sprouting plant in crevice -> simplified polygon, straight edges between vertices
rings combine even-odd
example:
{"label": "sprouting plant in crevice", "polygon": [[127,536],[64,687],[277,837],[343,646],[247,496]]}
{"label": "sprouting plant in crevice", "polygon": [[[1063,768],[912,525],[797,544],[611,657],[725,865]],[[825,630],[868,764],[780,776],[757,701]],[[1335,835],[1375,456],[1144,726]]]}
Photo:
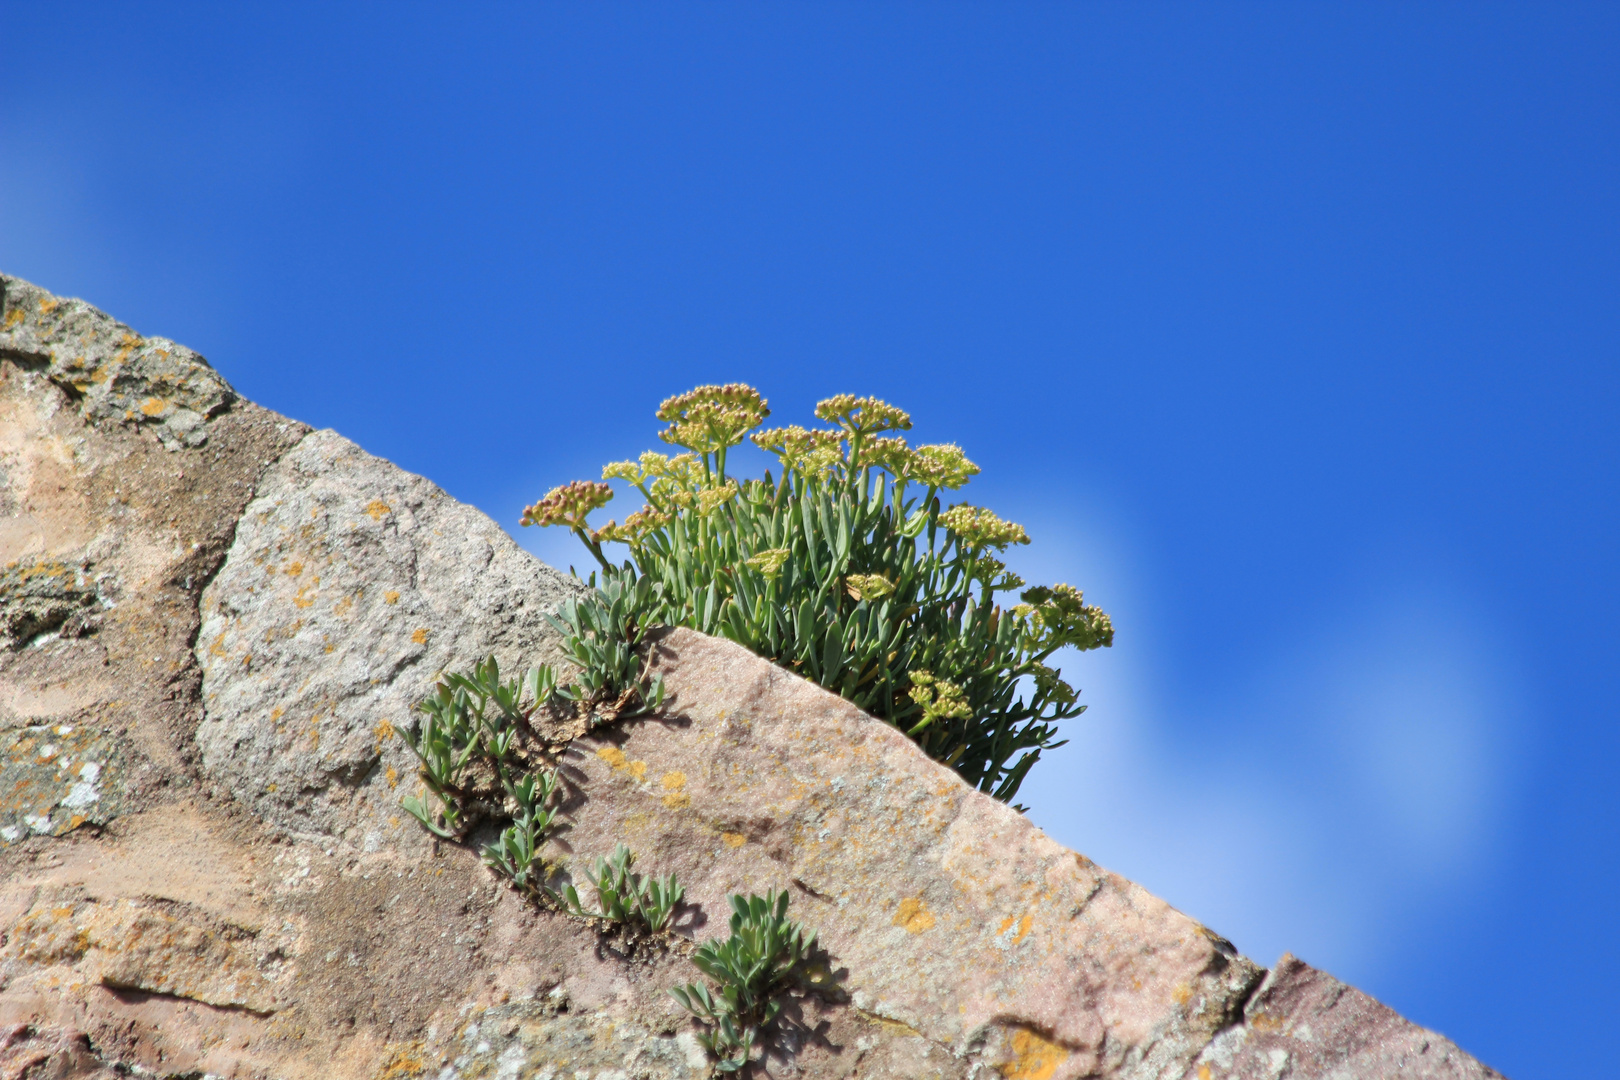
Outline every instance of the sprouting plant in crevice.
{"label": "sprouting plant in crevice", "polygon": [[691,961],[716,984],[712,988],[700,982],[670,989],[670,995],[707,1027],[699,1039],[716,1060],[720,1072],[735,1072],[747,1064],[751,1050],[761,1033],[781,1013],[780,993],[786,989],[814,945],[815,933],[786,918],[790,894],[772,889],[765,897],[731,895],[730,936],[723,941],[714,939],[697,946]]}
{"label": "sprouting plant in crevice", "polygon": [[563,603],[558,617],[546,616],[563,637],[563,650],[578,670],[573,682],[557,690],[559,695],[605,720],[630,717],[658,709],[666,697],[662,677],[646,675],[646,662],[637,650],[651,626],[644,613],[655,608],[660,587],[649,579],[623,575],[605,576],[600,588]]}
{"label": "sprouting plant in crevice", "polygon": [[539,887],[537,871],[545,869],[539,854],[560,812],[552,803],[559,784],[556,770],[543,770],[526,774],[514,781],[503,778],[513,817],[510,825],[503,829],[496,842],[485,846],[482,853],[485,863],[511,880],[518,888],[532,892]]}
{"label": "sprouting plant in crevice", "polygon": [[[502,680],[498,664],[493,656],[475,665],[471,674],[448,674],[415,709],[422,715],[419,723],[396,729],[420,762],[419,775],[438,805],[432,806],[414,794],[403,799],[402,807],[437,837],[459,839],[471,825],[487,816],[504,816],[507,801],[523,808],[535,787],[520,788],[522,763],[517,759],[518,741],[534,712],[556,696],[555,672],[548,666],[531,667],[521,679]],[[554,789],[554,779],[544,782],[540,809],[529,818],[542,823],[541,832],[552,824],[543,809]]]}
{"label": "sprouting plant in crevice", "polygon": [[[646,627],[663,622],[722,636],[800,673],[908,733],[925,751],[981,790],[1009,802],[1042,752],[1060,745],[1057,723],[1081,714],[1076,692],[1048,662],[1060,648],[1092,649],[1112,644],[1112,621],[1070,585],[1030,588],[1001,559],[1010,546],[1030,543],[1024,528],[980,506],[942,506],[941,494],[962,488],[980,469],[954,444],[910,446],[899,433],[913,427],[908,413],[876,398],[839,395],[816,404],[824,429],[790,426],[754,431],[771,411],[755,389],[735,384],[700,387],[661,404],[662,440],[686,450],[673,456],[650,451],[603,468],[603,482],[578,481],[555,489],[525,512],[523,523],[569,528],[599,562],[603,592],[627,603],[615,618],[627,650],[610,649],[602,632],[593,637],[593,663],[626,686],[642,671],[629,658]],[[728,454],[747,438],[777,458],[780,475],[744,480],[727,474]],[[593,529],[588,516],[614,498],[608,480],[630,484],[646,503],[624,521]],[[606,543],[625,543],[631,559],[616,567],[603,552]]]}
{"label": "sprouting plant in crevice", "polygon": [[547,890],[548,897],[565,910],[577,916],[636,926],[656,935],[668,929],[675,909],[684,896],[684,890],[673,874],[658,878],[636,874],[630,869],[635,857],[629,848],[621,842],[609,857],[595,859],[588,884],[595,893],[597,908],[593,911],[584,907],[574,883],[565,885],[559,890]]}

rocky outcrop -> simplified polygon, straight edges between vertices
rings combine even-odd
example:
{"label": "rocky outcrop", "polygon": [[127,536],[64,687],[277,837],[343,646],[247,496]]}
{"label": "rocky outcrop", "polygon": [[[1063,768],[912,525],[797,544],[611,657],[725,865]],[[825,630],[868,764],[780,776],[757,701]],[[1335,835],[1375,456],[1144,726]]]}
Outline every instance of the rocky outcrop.
{"label": "rocky outcrop", "polygon": [[398,807],[417,784],[409,753],[391,733],[441,672],[493,653],[509,668],[555,657],[556,639],[543,615],[579,586],[525,554],[489,519],[330,432],[315,432],[239,399],[200,356],[13,279],[0,280],[0,875],[0,1075],[431,1078],[700,1077],[712,1071],[689,1021],[664,991],[696,976],[682,943],[722,932],[729,892],[790,889],[794,915],[820,931],[820,989],[791,998],[758,1074],[811,1077],[1141,1078],[1495,1076],[1449,1043],[1288,956],[1267,974],[1195,921],[1048,838],[1018,813],[968,788],[891,728],[737,646],[682,629],[661,634],[651,653],[673,696],[662,712],[576,738],[565,754],[568,829],[552,843],[565,866],[628,843],[647,872],[677,874],[688,889],[669,947],[632,943],[521,899],[459,845],[432,842]]}

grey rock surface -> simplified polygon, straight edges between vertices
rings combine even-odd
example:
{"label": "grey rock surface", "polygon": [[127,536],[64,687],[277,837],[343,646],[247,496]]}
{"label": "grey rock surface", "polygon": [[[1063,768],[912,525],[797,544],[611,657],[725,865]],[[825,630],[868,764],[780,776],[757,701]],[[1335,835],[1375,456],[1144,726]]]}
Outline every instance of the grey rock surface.
{"label": "grey rock surface", "polygon": [[268,469],[242,517],[223,566],[202,597],[203,618],[197,645],[206,715],[196,734],[205,772],[266,820],[290,831],[337,836],[373,851],[384,843],[422,849],[425,835],[399,811],[400,779],[414,774],[414,760],[392,726],[409,721],[412,705],[430,692],[440,673],[495,655],[509,669],[556,660],[556,634],[543,617],[579,586],[525,553],[487,516],[450,498],[437,486],[364,452],[332,431],[312,432]]}
{"label": "grey rock surface", "polygon": [[547,853],[563,875],[625,841],[648,872],[677,874],[690,890],[671,942],[642,944],[523,899],[483,866],[474,845],[431,843],[397,805],[419,782],[395,729],[440,673],[494,653],[508,670],[555,658],[556,636],[543,616],[578,585],[528,556],[487,517],[330,432],[316,432],[243,401],[195,355],[10,277],[0,279],[0,784],[0,1066],[9,1075],[483,1080],[690,1078],[712,1075],[691,1023],[665,991],[699,976],[687,958],[693,942],[722,932],[728,892],[791,889],[794,915],[822,932],[830,983],[792,998],[755,1076],[1049,1080],[1085,1076],[1163,1080],[1495,1076],[1448,1042],[1290,957],[1268,976],[1195,921],[1048,838],[1021,815],[967,788],[891,728],[737,646],[683,630],[661,635],[652,657],[675,695],[660,715],[601,728],[565,749],[569,824]]}
{"label": "grey rock surface", "polygon": [[168,449],[200,446],[208,440],[208,422],[237,399],[229,384],[196,353],[165,338],[146,338],[79,299],[60,299],[20,279],[0,276],[0,358],[41,371],[77,401],[88,419],[149,426]]}

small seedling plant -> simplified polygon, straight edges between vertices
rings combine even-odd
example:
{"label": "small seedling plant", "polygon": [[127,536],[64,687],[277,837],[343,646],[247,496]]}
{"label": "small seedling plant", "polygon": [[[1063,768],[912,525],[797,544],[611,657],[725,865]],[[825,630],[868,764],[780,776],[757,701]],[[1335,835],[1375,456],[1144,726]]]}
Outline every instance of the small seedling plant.
{"label": "small seedling plant", "polygon": [[635,857],[629,848],[621,842],[608,858],[596,858],[587,886],[594,891],[597,906],[594,911],[584,907],[575,884],[566,884],[559,890],[548,890],[548,896],[561,908],[576,916],[605,920],[643,929],[650,933],[661,934],[669,928],[674,911],[684,897],[684,890],[673,875],[657,878],[639,876],[630,870]]}
{"label": "small seedling plant", "polygon": [[714,983],[713,988],[700,982],[670,989],[671,996],[706,1026],[699,1040],[716,1060],[720,1072],[735,1072],[747,1064],[751,1050],[761,1033],[781,1012],[780,994],[793,982],[797,967],[808,957],[816,935],[786,917],[789,894],[772,889],[767,895],[731,896],[730,936],[725,941],[711,940],[697,947],[691,960]]}
{"label": "small seedling plant", "polygon": [[448,673],[417,707],[421,719],[398,732],[416,756],[427,797],[408,795],[401,807],[436,837],[460,842],[479,823],[492,819],[503,824],[496,840],[482,847],[484,862],[529,896],[596,918],[635,923],[656,934],[665,930],[683,891],[674,878],[645,879],[628,871],[634,856],[621,844],[609,860],[597,860],[598,912],[585,912],[570,885],[571,906],[544,884],[547,866],[541,852],[559,820],[560,783],[556,769],[537,759],[532,721],[540,710],[561,707],[584,710],[597,721],[657,708],[664,696],[662,681],[643,677],[643,663],[635,651],[641,631],[630,612],[645,599],[652,583],[615,581],[586,597],[566,602],[556,623],[564,635],[564,650],[580,671],[575,682],[559,686],[553,667],[531,667],[521,679],[503,679],[494,656],[476,664],[470,673]]}
{"label": "small seedling plant", "polygon": [[[1024,528],[978,506],[943,504],[941,495],[961,489],[979,470],[955,444],[910,446],[899,432],[912,428],[909,414],[877,398],[842,395],[819,402],[814,413],[828,427],[756,430],[771,411],[752,387],[736,384],[700,387],[662,402],[660,439],[685,451],[671,456],[653,451],[604,467],[603,482],[577,481],[554,489],[524,512],[523,524],[568,528],[600,565],[601,596],[619,598],[624,641],[661,622],[726,637],[819,683],[901,730],[979,789],[1009,802],[1043,751],[1062,745],[1056,724],[1084,712],[1074,689],[1048,661],[1060,648],[1090,649],[1112,645],[1111,619],[1068,584],[1029,588],[1000,558],[1010,546],[1030,542]],[[727,453],[747,438],[776,457],[779,468],[755,479],[730,476]],[[615,497],[610,481],[628,483],[646,502],[625,520],[594,528],[589,515]],[[630,558],[614,565],[603,548],[608,543],[625,544]],[[630,658],[615,655],[622,679],[635,667]],[[1021,590],[1018,604],[1001,599]]]}

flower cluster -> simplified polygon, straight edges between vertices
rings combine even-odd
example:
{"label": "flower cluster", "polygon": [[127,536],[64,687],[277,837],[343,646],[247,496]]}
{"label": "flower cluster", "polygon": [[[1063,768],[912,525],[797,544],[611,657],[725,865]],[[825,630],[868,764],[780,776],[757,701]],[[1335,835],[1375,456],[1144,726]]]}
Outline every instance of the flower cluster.
{"label": "flower cluster", "polygon": [[649,505],[628,516],[623,526],[618,525],[616,521],[611,521],[603,528],[593,533],[592,538],[598,544],[610,541],[638,545],[648,533],[666,526],[672,519],[671,515],[661,512]]}
{"label": "flower cluster", "polygon": [[953,444],[934,444],[917,447],[905,465],[904,479],[917,481],[928,487],[952,490],[960,489],[973,476],[980,472],[979,467],[967,458],[961,448]]}
{"label": "flower cluster", "polygon": [[912,672],[912,685],[908,696],[923,709],[923,718],[910,729],[912,734],[918,733],[939,719],[967,719],[971,717],[972,711],[961,688],[951,681],[937,677],[926,671]]}
{"label": "flower cluster", "polygon": [[1012,544],[1030,544],[1029,536],[1021,525],[1003,520],[987,509],[960,504],[940,514],[939,521],[958,536],[966,547],[1003,549]]}
{"label": "flower cluster", "polygon": [[846,580],[846,590],[850,596],[858,601],[880,599],[893,593],[895,588],[894,583],[881,574],[850,574]]}
{"label": "flower cluster", "polygon": [[538,502],[525,508],[521,522],[523,526],[534,525],[546,526],[559,525],[582,530],[588,528],[586,518],[590,512],[603,506],[613,498],[612,488],[608,484],[583,481],[576,481],[553,489]]}
{"label": "flower cluster", "polygon": [[740,442],[743,434],[758,425],[770,412],[765,399],[750,386],[735,384],[702,386],[665,400],[657,411],[657,418],[671,425],[658,436],[664,441],[703,454],[719,452]]}
{"label": "flower cluster", "polygon": [[815,408],[815,415],[822,420],[835,423],[851,434],[870,434],[893,430],[908,430],[913,426],[910,417],[905,411],[873,397],[858,397],[848,394],[841,394],[819,402]]}
{"label": "flower cluster", "polygon": [[756,445],[777,455],[786,469],[796,470],[809,475],[822,476],[844,465],[843,432],[807,429],[797,424],[754,433],[751,439]]}
{"label": "flower cluster", "polygon": [[745,564],[760,572],[767,579],[774,579],[791,554],[790,550],[786,548],[772,548],[760,552],[745,560]]}
{"label": "flower cluster", "polygon": [[1015,615],[1029,617],[1049,640],[1088,649],[1112,646],[1114,631],[1110,617],[1099,608],[1084,604],[1082,591],[1062,583],[1050,587],[1038,586],[1022,592],[1021,599],[1025,602],[1011,609]]}

